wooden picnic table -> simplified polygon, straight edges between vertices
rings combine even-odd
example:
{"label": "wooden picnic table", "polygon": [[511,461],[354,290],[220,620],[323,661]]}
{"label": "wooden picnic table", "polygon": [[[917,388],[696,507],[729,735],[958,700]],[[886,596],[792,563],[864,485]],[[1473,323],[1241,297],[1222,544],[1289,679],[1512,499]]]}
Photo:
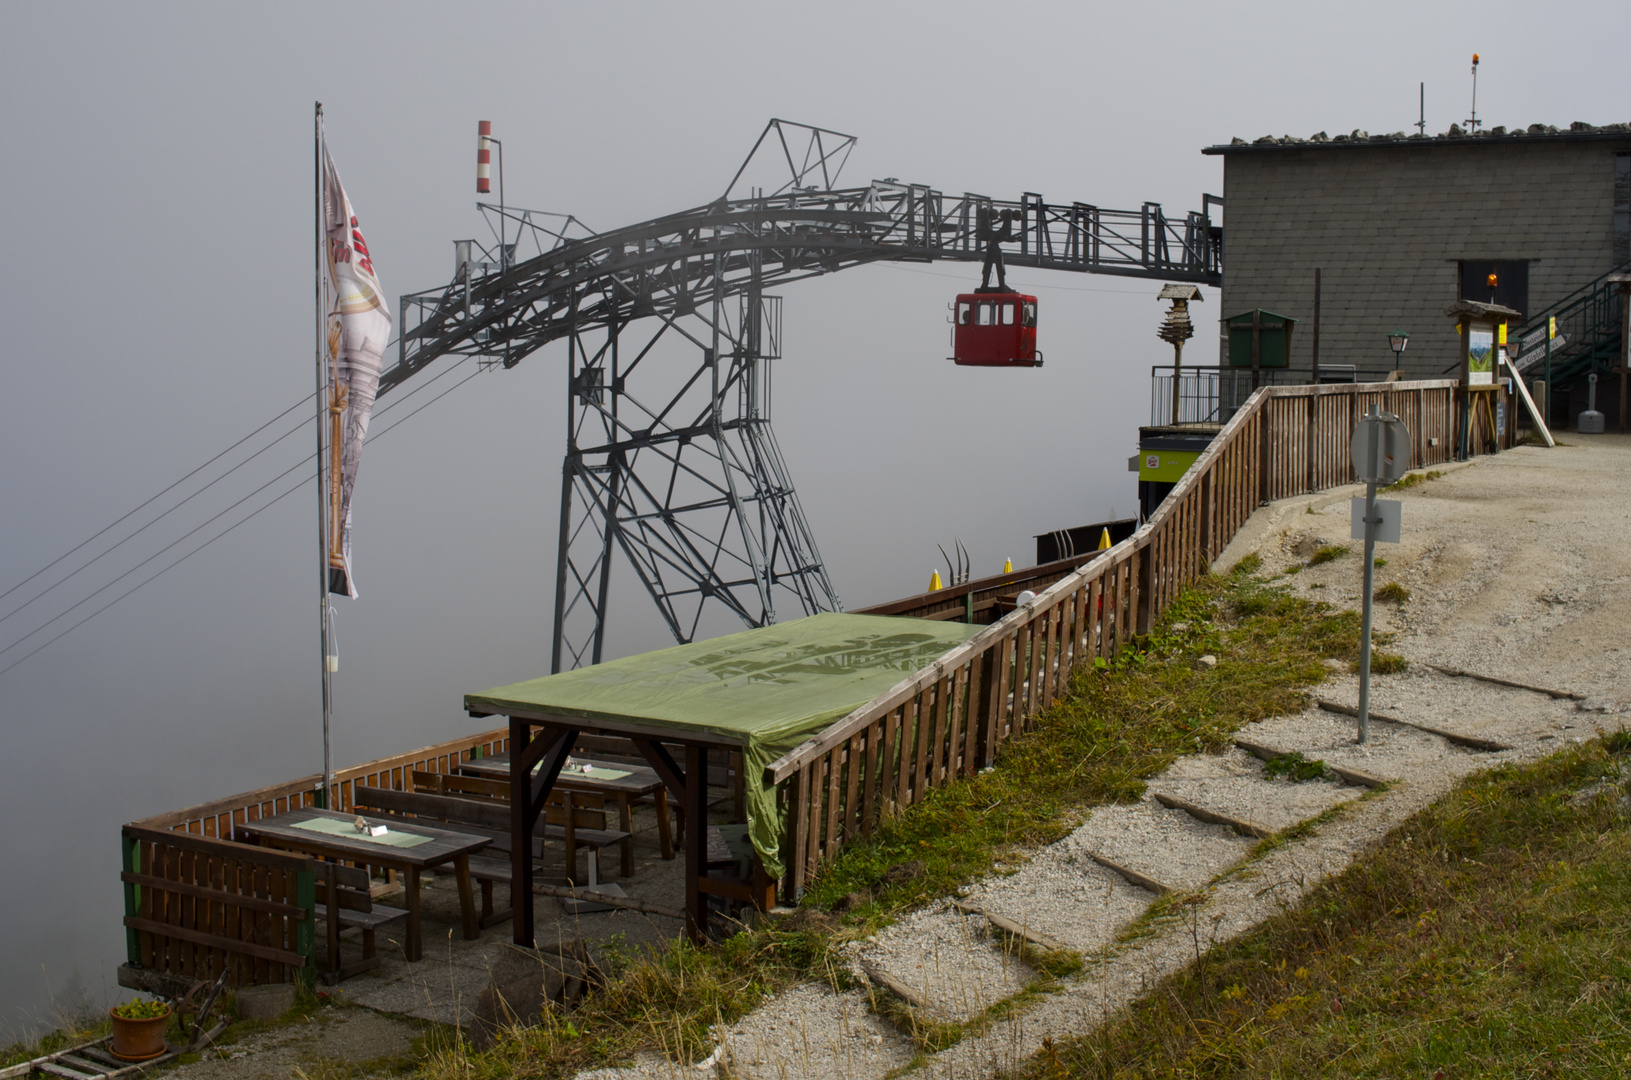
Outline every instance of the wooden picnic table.
{"label": "wooden picnic table", "polygon": [[[632,800],[649,795],[653,796],[657,817],[660,856],[671,861],[675,854],[665,786],[659,774],[651,767],[628,763],[615,763],[574,756],[570,760],[578,766],[586,765],[597,771],[598,775],[585,775],[564,765],[555,786],[573,790],[579,790],[610,797],[617,801],[619,813],[619,829],[631,835],[620,843],[622,877],[633,875],[632,824]],[[509,781],[511,756],[506,752],[462,762],[458,769],[463,774]]]}
{"label": "wooden picnic table", "polygon": [[[255,838],[261,845],[289,849],[323,857],[396,870],[403,875],[408,915],[404,951],[409,962],[422,959],[421,902],[419,891],[422,871],[452,863],[456,875],[465,940],[478,938],[480,930],[469,866],[469,855],[491,844],[491,838],[374,815],[362,815],[369,823],[387,825],[389,832],[383,837],[368,837],[357,831],[339,832],[318,831],[313,822],[330,821],[350,825],[358,815],[303,808],[236,825],[235,832]],[[402,841],[386,839],[407,836],[424,838],[402,847]]]}

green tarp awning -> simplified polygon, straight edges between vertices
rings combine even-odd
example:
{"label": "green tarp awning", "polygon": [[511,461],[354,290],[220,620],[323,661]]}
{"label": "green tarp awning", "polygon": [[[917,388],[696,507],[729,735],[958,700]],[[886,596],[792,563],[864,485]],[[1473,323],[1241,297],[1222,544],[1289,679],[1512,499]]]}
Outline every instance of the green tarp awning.
{"label": "green tarp awning", "polygon": [[465,708],[507,715],[552,714],[673,729],[677,737],[705,732],[742,742],[750,833],[768,874],[779,876],[783,871],[779,850],[784,824],[776,811],[774,792],[762,782],[765,765],[985,628],[979,625],[826,612],[806,618],[634,656],[466,695]]}

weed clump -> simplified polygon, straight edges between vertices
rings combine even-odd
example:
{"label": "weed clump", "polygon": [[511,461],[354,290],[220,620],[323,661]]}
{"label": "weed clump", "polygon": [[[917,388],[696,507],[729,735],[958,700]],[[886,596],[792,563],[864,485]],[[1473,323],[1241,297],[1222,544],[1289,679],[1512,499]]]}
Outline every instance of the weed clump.
{"label": "weed clump", "polygon": [[1271,758],[1264,764],[1264,773],[1269,779],[1285,778],[1298,783],[1324,779],[1331,774],[1322,759],[1308,759],[1300,752],[1294,751]]}
{"label": "weed clump", "polygon": [[[1372,674],[1385,675],[1401,673],[1407,670],[1409,666],[1408,660],[1400,654],[1373,649],[1370,659],[1370,669]],[[1354,669],[1357,671],[1357,662]]]}
{"label": "weed clump", "polygon": [[1240,559],[1230,570],[1230,577],[1237,579],[1248,577],[1258,573],[1262,565],[1262,559],[1260,553],[1252,552]]}
{"label": "weed clump", "polygon": [[1346,546],[1326,545],[1317,549],[1309,560],[1307,565],[1311,567],[1334,561],[1349,553],[1350,548]]}
{"label": "weed clump", "polygon": [[1439,470],[1430,470],[1424,473],[1415,472],[1409,473],[1394,483],[1381,490],[1390,492],[1408,490],[1429,481],[1438,479],[1445,474]]}
{"label": "weed clump", "polygon": [[1410,600],[1412,594],[1407,587],[1398,582],[1390,582],[1374,590],[1375,599],[1387,602],[1402,603]]}

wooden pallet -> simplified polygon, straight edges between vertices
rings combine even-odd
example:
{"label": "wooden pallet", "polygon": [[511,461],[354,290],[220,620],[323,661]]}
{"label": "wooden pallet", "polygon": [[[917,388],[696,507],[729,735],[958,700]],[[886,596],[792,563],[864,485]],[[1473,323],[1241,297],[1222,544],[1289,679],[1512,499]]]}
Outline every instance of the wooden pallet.
{"label": "wooden pallet", "polygon": [[129,1076],[148,1068],[169,1062],[180,1055],[212,1041],[226,1028],[226,1021],[220,1021],[196,1043],[167,1043],[166,1053],[141,1062],[126,1062],[114,1056],[109,1048],[113,1036],[104,1036],[0,1070],[0,1080],[37,1076],[57,1077],[63,1080],[109,1080],[114,1077]]}

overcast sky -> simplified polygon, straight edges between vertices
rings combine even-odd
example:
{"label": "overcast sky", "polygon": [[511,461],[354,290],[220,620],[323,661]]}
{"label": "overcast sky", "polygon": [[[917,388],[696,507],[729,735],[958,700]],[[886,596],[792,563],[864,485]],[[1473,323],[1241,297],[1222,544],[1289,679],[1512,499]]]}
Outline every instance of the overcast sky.
{"label": "overcast sky", "polygon": [[[1154,200],[1179,217],[1222,189],[1222,162],[1198,151],[1234,136],[1407,129],[1424,80],[1430,133],[1468,116],[1470,53],[1482,52],[1478,114],[1493,126],[1631,120],[1626,54],[1631,8],[1614,2],[1574,4],[1020,4],[230,5],[0,4],[0,311],[0,591],[8,589],[308,393],[312,383],[312,105],[325,102],[328,136],[388,293],[431,289],[451,276],[452,239],[475,235],[474,124],[488,118],[504,142],[508,201],[612,228],[714,199],[771,115],[858,135],[845,181],[888,177],[1013,200],[1025,191],[1123,209]],[[1034,561],[1032,534],[1134,512],[1135,484],[1124,465],[1148,413],[1149,365],[1167,362],[1154,281],[1016,271],[1011,279],[1040,295],[1042,370],[959,370],[946,361],[946,303],[978,275],[969,265],[874,266],[788,287],[775,414],[778,437],[840,597],[853,608],[922,590],[943,544],[962,537],[980,574]],[[15,1028],[82,987],[99,1002],[123,953],[115,834],[121,822],[313,772],[320,767],[314,492],[298,492],[0,678],[0,859],[11,887],[0,892],[0,1009]],[[458,707],[462,693],[547,672],[562,434],[564,345],[471,381],[367,450],[357,493],[355,552],[361,600],[340,603],[335,750],[341,766],[475,730]],[[2,649],[308,453],[310,426],[211,492],[219,500],[175,529],[170,519],[8,620],[12,607],[101,549],[94,544],[0,602]],[[610,637],[614,656],[669,643],[654,610],[620,578]],[[237,518],[227,516],[0,657],[1,668]],[[1208,289],[1193,354],[1214,348],[1217,293]]]}

